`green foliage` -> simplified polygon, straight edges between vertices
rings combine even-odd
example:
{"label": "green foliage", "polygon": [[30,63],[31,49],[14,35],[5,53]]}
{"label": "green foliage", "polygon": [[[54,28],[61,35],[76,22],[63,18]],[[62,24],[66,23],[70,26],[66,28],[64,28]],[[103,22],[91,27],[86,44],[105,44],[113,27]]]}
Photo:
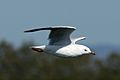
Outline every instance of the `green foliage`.
{"label": "green foliage", "polygon": [[22,46],[16,49],[12,44],[11,44],[6,41],[2,41],[1,43],[0,41],[0,80],[89,80],[120,80],[120,54],[115,52],[112,52],[106,59],[106,60],[97,59],[93,59],[93,57],[89,55],[84,56],[75,58],[61,58],[46,54],[42,53],[37,53],[33,52],[29,47],[34,43],[28,42],[26,42],[21,45]]}

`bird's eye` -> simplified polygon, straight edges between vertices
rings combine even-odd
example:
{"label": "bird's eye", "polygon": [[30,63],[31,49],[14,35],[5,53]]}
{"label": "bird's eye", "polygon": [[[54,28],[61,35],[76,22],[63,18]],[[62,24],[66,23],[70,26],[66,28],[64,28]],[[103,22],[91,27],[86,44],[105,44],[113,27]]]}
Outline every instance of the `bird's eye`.
{"label": "bird's eye", "polygon": [[87,51],[87,49],[84,49],[84,51]]}

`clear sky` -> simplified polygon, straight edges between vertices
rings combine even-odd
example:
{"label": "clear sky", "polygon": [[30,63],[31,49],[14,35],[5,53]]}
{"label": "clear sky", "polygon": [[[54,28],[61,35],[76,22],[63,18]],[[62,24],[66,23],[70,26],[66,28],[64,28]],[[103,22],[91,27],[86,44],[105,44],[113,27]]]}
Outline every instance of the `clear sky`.
{"label": "clear sky", "polygon": [[36,28],[43,26],[59,25],[69,25],[74,26],[78,29],[72,34],[72,36],[76,36],[83,35],[87,37],[87,39],[82,43],[93,44],[99,44],[103,43],[120,44],[120,0],[0,0],[0,40],[6,39],[7,40],[15,44],[15,45],[19,45],[23,40],[34,40],[38,43],[40,44],[44,44],[47,40],[46,39],[48,35],[48,32],[46,31],[42,31],[40,34],[40,32],[28,34],[24,34],[23,31],[27,29]]}

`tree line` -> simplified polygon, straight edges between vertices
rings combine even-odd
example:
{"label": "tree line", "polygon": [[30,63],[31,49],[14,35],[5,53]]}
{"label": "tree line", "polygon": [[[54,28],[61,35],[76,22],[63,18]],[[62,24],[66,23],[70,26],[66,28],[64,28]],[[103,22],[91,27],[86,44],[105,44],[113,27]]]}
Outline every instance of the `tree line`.
{"label": "tree line", "polygon": [[33,52],[29,47],[34,44],[31,42],[24,42],[19,48],[15,48],[12,44],[6,41],[1,41],[0,44],[0,80],[89,80],[120,80],[120,56],[119,52],[111,52],[105,59],[99,58],[95,58],[95,56],[93,56],[87,55],[75,58],[62,58],[53,56],[48,54],[40,53]]}

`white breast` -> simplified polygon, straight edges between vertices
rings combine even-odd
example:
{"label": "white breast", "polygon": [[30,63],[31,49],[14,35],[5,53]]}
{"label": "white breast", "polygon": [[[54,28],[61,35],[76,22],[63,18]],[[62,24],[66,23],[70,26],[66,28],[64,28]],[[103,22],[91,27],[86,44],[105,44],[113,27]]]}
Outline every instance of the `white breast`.
{"label": "white breast", "polygon": [[68,57],[66,56],[71,57],[69,56],[73,57],[71,56],[75,57],[74,56],[82,55],[81,51],[80,53],[81,50],[80,45],[74,44],[76,45],[69,45],[61,48],[56,51],[56,54],[58,54],[62,56],[64,56]]}
{"label": "white breast", "polygon": [[53,45],[55,46],[51,45],[53,46],[50,45],[46,46],[45,51],[47,53],[52,54],[57,56],[70,57],[71,56],[72,57],[80,55],[82,55],[81,51],[80,53],[81,50],[80,45],[74,44],[75,45],[71,44],[70,45],[64,46],[59,46],[55,45],[57,46]]}

